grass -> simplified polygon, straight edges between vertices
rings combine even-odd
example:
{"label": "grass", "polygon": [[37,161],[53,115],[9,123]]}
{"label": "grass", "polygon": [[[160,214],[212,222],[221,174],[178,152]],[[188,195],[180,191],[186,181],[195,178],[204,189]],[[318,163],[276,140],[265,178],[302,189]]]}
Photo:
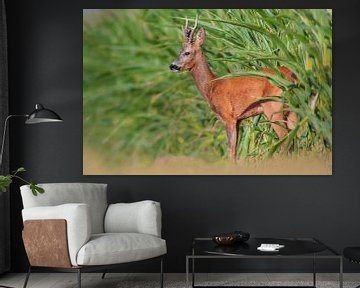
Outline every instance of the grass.
{"label": "grass", "polygon": [[[223,77],[242,75],[258,75],[265,76],[285,90],[283,99],[290,109],[298,113],[300,119],[298,128],[288,135],[288,148],[292,154],[301,155],[308,153],[327,154],[332,152],[332,11],[327,9],[311,10],[244,9],[202,10],[106,10],[94,17],[84,14],[83,41],[83,61],[84,145],[98,151],[108,162],[117,163],[130,159],[144,163],[152,163],[155,159],[168,156],[197,158],[212,162],[227,158],[227,143],[225,130],[198,91],[189,73],[176,74],[170,72],[168,67],[180,51],[182,40],[182,32],[180,28],[187,17],[191,23],[199,14],[199,25],[206,29],[207,35],[203,51],[216,75]],[[237,157],[243,159],[261,159],[279,153],[280,142],[264,116],[257,116],[241,122]],[[276,67],[284,64],[298,76],[298,84],[294,85],[279,75],[266,75],[259,72],[262,67]],[[310,98],[318,93],[319,97],[314,113],[309,107]],[[296,134],[296,130],[302,131],[300,138]]]}

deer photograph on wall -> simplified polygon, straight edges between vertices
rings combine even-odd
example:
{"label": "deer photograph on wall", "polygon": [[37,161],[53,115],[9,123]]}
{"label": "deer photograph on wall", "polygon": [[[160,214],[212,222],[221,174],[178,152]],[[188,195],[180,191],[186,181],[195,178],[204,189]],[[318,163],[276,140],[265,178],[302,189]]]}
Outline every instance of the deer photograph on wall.
{"label": "deer photograph on wall", "polygon": [[84,151],[83,174],[88,175],[328,175],[332,175],[332,11],[328,9],[146,9],[129,10],[112,9],[108,10],[84,10],[83,43],[83,59]]}

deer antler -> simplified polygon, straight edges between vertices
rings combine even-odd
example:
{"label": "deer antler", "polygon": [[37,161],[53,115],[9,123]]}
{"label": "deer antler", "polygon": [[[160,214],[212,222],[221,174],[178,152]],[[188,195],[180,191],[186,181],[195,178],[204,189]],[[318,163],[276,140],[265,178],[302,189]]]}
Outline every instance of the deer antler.
{"label": "deer antler", "polygon": [[191,42],[192,40],[193,34],[196,28],[197,28],[198,22],[198,15],[196,15],[196,17],[195,22],[193,27],[189,28],[188,25],[188,20],[187,16],[186,19],[185,26],[183,28],[185,40],[188,42]]}
{"label": "deer antler", "polygon": [[186,23],[185,21],[185,27],[184,25],[183,30],[187,29],[188,27],[188,18],[186,17],[185,19]]}
{"label": "deer antler", "polygon": [[192,30],[195,30],[197,28],[198,22],[199,17],[197,13],[196,17],[194,27],[192,27]]}
{"label": "deer antler", "polygon": [[189,29],[191,30],[190,33],[189,38],[191,42],[192,40],[192,39],[194,32],[197,27],[198,23],[198,13],[196,16],[195,22],[193,27]]}
{"label": "deer antler", "polygon": [[184,36],[184,40],[187,42],[191,42],[192,30],[192,28],[189,28],[188,25],[188,19],[186,16],[186,20],[185,25],[183,28]]}

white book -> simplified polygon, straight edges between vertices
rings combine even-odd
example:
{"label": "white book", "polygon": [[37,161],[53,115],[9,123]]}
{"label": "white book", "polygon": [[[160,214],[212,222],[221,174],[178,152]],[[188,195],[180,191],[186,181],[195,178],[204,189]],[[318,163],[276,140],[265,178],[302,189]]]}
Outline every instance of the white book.
{"label": "white book", "polygon": [[277,244],[273,244],[263,243],[258,247],[257,248],[258,250],[263,251],[271,251],[269,252],[275,251],[275,252],[284,247],[284,245]]}

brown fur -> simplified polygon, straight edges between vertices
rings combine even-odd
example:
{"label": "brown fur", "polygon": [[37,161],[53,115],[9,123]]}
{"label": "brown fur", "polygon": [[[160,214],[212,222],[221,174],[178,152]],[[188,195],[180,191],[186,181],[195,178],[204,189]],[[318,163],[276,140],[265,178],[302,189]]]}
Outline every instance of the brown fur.
{"label": "brown fur", "polygon": [[[228,140],[228,151],[230,159],[236,161],[236,150],[238,135],[238,126],[242,120],[263,113],[267,117],[279,139],[283,138],[288,133],[288,129],[294,129],[297,122],[297,115],[293,112],[284,112],[284,104],[276,101],[260,101],[265,97],[281,97],[283,90],[274,85],[265,77],[235,77],[224,79],[217,79],[209,67],[201,49],[205,36],[205,30],[201,27],[194,42],[186,34],[182,50],[173,65],[181,70],[187,70],[191,72],[197,87],[202,95],[209,104],[212,110],[215,112],[226,128]],[[279,71],[290,81],[295,82],[297,77],[287,67],[279,67]],[[276,72],[269,68],[265,68],[261,70],[272,75]],[[189,56],[183,53],[190,52]]]}

